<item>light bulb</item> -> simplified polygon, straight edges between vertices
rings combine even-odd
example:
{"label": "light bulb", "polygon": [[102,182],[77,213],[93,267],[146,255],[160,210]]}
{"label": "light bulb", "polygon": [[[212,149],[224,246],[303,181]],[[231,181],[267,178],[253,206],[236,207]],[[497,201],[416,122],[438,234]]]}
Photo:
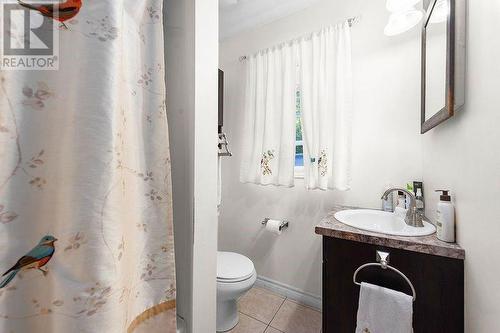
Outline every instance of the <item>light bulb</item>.
{"label": "light bulb", "polygon": [[409,30],[415,26],[421,21],[423,17],[423,13],[420,11],[413,8],[406,11],[393,13],[390,17],[389,21],[384,30],[384,34],[388,36],[392,36],[400,34]]}
{"label": "light bulb", "polygon": [[393,13],[402,12],[402,11],[406,11],[412,8],[422,0],[387,0],[386,5],[387,10],[388,10]]}

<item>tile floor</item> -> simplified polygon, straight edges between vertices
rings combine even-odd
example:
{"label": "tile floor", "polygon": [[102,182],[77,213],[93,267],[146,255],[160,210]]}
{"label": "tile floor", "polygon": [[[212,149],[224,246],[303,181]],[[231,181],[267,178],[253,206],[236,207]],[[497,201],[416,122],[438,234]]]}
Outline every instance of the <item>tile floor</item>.
{"label": "tile floor", "polygon": [[234,333],[321,333],[321,313],[315,309],[299,304],[289,299],[262,288],[254,287],[244,296],[239,301],[240,320],[237,326],[229,332]]}

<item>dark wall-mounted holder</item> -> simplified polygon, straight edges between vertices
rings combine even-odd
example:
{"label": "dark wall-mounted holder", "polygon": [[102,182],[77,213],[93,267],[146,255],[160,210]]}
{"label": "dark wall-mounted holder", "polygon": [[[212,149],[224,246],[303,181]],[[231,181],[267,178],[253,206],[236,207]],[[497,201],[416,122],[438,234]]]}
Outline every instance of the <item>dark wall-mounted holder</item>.
{"label": "dark wall-mounted holder", "polygon": [[222,132],[223,123],[224,119],[223,113],[224,109],[224,72],[220,69],[218,69],[218,133],[221,134]]}
{"label": "dark wall-mounted holder", "polygon": [[226,135],[223,131],[223,127],[224,123],[223,124],[224,117],[223,113],[224,111],[224,72],[219,69],[218,72],[219,73],[218,78],[218,156],[226,156],[230,157],[232,154],[229,149],[229,142]]}

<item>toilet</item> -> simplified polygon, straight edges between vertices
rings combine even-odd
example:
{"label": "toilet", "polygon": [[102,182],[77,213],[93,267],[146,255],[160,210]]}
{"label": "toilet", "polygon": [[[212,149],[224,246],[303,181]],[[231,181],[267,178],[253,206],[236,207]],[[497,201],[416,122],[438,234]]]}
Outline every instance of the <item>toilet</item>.
{"label": "toilet", "polygon": [[238,299],[243,296],[246,292],[252,288],[256,280],[257,276],[253,263],[249,258],[240,254],[231,252],[218,252],[217,257],[217,312],[216,325],[217,332],[222,332],[229,331],[237,325],[239,318],[237,304]]}

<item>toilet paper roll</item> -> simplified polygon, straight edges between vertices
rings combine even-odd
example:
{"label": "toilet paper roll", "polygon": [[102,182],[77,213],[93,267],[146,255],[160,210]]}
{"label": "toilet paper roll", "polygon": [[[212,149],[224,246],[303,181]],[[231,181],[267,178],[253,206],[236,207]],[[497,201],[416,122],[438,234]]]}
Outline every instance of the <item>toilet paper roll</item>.
{"label": "toilet paper roll", "polygon": [[281,234],[280,226],[282,221],[278,220],[269,219],[267,222],[266,226],[266,230],[272,233],[279,235]]}

